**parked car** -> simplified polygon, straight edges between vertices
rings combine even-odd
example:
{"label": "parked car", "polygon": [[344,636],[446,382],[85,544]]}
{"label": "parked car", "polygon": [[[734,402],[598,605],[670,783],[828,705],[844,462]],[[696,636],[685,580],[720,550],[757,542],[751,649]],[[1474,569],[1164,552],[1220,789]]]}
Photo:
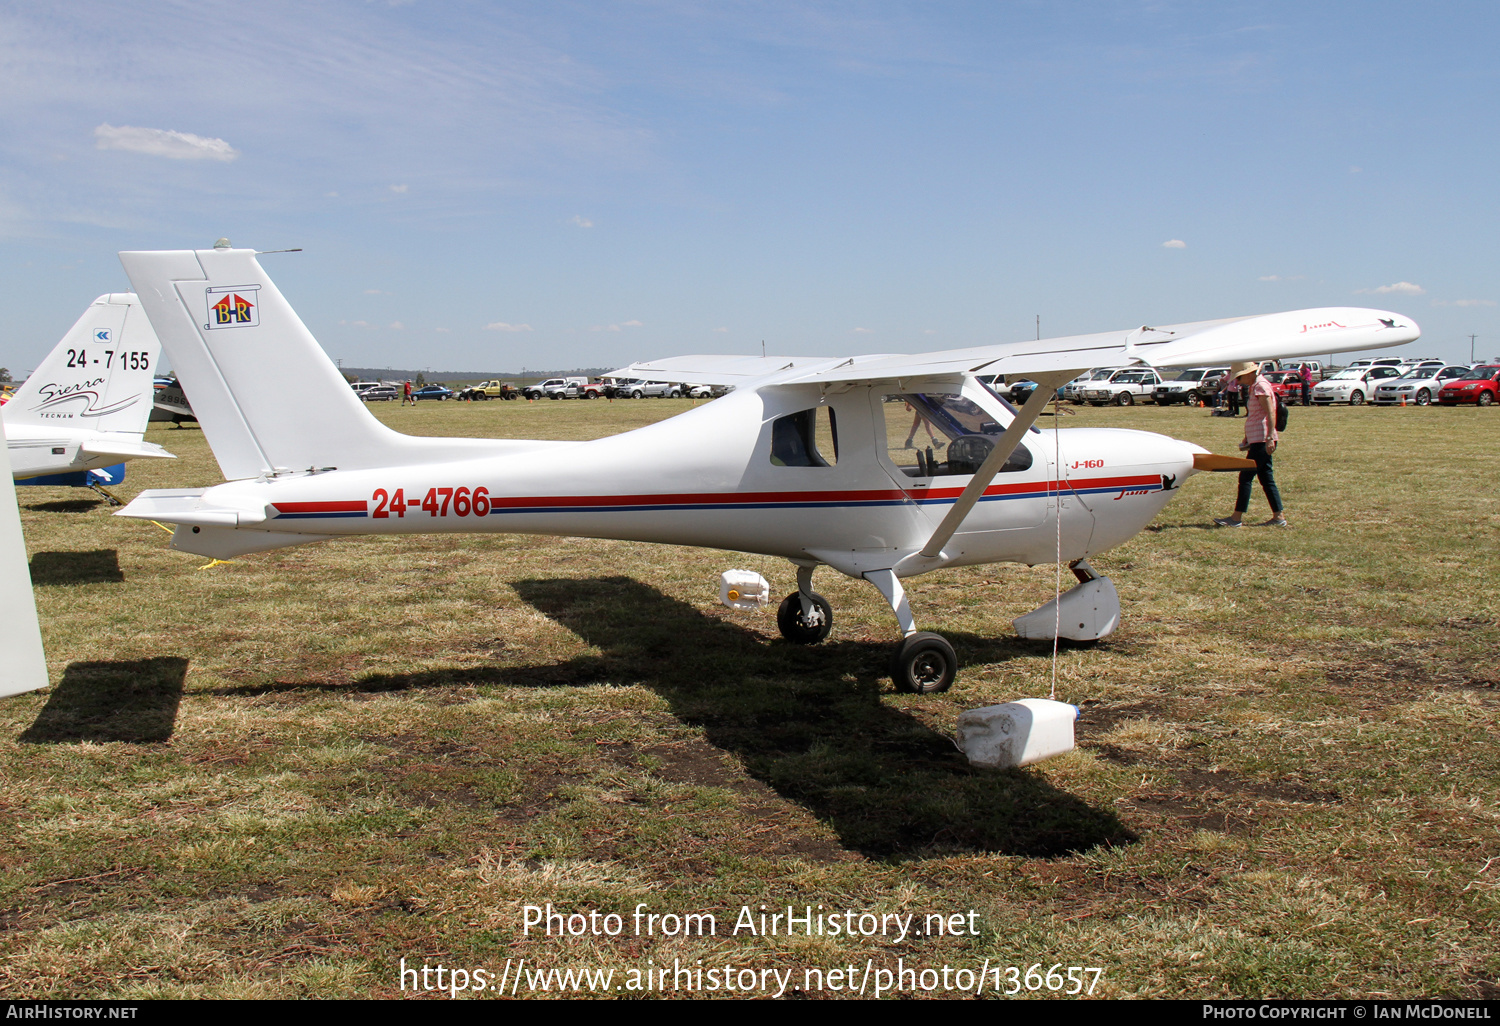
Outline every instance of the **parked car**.
{"label": "parked car", "polygon": [[1381,382],[1377,387],[1373,402],[1382,405],[1395,405],[1403,402],[1425,407],[1434,401],[1442,387],[1450,381],[1461,380],[1469,375],[1470,368],[1462,366],[1442,366],[1435,368],[1425,365],[1413,369],[1398,378]]}
{"label": "parked car", "polygon": [[540,383],[526,386],[521,390],[527,399],[549,398],[555,400],[569,398],[586,398],[586,388],[589,383],[586,377],[574,376],[548,379]]}
{"label": "parked car", "polygon": [[1152,392],[1152,399],[1159,405],[1167,405],[1182,402],[1190,406],[1196,405],[1200,402],[1211,402],[1223,376],[1228,371],[1228,367],[1199,367],[1185,370],[1176,379],[1158,384]]}
{"label": "parked car", "polygon": [[1115,373],[1125,368],[1115,367],[1095,368],[1081,375],[1064,385],[1060,391],[1062,399],[1082,405],[1085,401],[1082,396],[1082,390],[1093,383],[1106,380]]}
{"label": "parked car", "polygon": [[1289,403],[1300,401],[1301,391],[1301,380],[1300,371],[1292,370],[1277,370],[1265,374],[1266,380],[1270,383],[1275,394],[1285,402]]}
{"label": "parked car", "polygon": [[365,402],[380,401],[391,401],[396,399],[402,394],[396,386],[378,384],[364,389],[358,393],[360,398]]}
{"label": "parked car", "polygon": [[679,398],[683,393],[682,386],[664,382],[649,382],[642,379],[624,379],[617,382],[617,397],[638,399],[646,397],[661,397]]}
{"label": "parked car", "polygon": [[484,381],[461,390],[456,394],[459,400],[481,401],[491,399],[515,400],[521,396],[521,390],[511,383],[497,380]]}
{"label": "parked car", "polygon": [[456,393],[452,390],[440,384],[429,384],[413,391],[412,396],[413,400],[445,400],[453,397]]}
{"label": "parked car", "polygon": [[1500,365],[1480,365],[1472,368],[1467,377],[1447,381],[1438,393],[1438,401],[1443,405],[1453,405],[1473,402],[1479,406],[1491,406],[1500,400]]}
{"label": "parked car", "polygon": [[1155,370],[1147,368],[1130,368],[1117,371],[1106,380],[1086,383],[1081,390],[1082,400],[1096,406],[1111,403],[1122,406],[1132,405],[1137,399],[1143,400],[1150,397],[1154,389],[1162,383],[1161,377]]}
{"label": "parked car", "polygon": [[1398,367],[1365,363],[1360,366],[1352,365],[1338,372],[1331,377],[1314,385],[1312,396],[1314,404],[1330,404],[1338,402],[1346,402],[1353,406],[1362,405],[1373,393],[1380,381],[1399,377],[1401,373]]}

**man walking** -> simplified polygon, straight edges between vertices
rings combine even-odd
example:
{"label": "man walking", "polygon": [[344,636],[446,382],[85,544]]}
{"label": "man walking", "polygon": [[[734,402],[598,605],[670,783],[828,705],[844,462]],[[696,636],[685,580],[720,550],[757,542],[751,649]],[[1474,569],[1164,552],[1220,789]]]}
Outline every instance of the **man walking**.
{"label": "man walking", "polygon": [[1303,363],[1300,368],[1301,394],[1301,403],[1303,407],[1307,407],[1311,405],[1312,372],[1309,364]]}
{"label": "man walking", "polygon": [[1260,526],[1287,527],[1282,501],[1274,479],[1272,455],[1278,446],[1278,434],[1276,426],[1276,396],[1270,383],[1261,375],[1258,364],[1250,361],[1234,365],[1231,372],[1246,394],[1247,417],[1243,439],[1239,447],[1256,465],[1256,469],[1241,470],[1234,512],[1228,517],[1213,519],[1216,526],[1234,528],[1243,526],[1243,516],[1248,510],[1252,481],[1259,479],[1272,513],[1272,517]]}

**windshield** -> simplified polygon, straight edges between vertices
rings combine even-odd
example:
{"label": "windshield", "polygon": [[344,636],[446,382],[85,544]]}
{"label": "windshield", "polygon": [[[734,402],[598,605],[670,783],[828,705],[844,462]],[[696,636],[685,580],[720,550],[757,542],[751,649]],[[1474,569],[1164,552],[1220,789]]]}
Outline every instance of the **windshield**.
{"label": "windshield", "polygon": [[1362,379],[1366,372],[1366,368],[1354,368],[1352,367],[1341,371],[1332,376],[1331,380],[1341,380]]}
{"label": "windshield", "polygon": [[[908,477],[924,477],[974,474],[985,459],[1004,428],[974,402],[958,394],[930,393],[907,393],[883,397],[891,406],[881,405],[886,411],[887,453],[892,463]],[[1018,445],[1002,467],[1001,473],[1024,470],[1030,467],[1033,458],[1025,445]],[[895,402],[903,403],[905,408],[898,411]]]}
{"label": "windshield", "polygon": [[1175,380],[1186,382],[1195,382],[1201,380],[1204,376],[1205,372],[1201,370],[1188,370],[1180,374]]}

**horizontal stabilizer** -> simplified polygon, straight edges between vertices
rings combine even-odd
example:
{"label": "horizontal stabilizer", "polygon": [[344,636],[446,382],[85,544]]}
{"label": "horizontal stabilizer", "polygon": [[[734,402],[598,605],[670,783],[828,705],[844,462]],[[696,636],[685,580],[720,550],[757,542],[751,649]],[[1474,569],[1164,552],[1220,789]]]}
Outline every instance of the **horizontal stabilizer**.
{"label": "horizontal stabilizer", "polygon": [[82,443],[81,449],[89,455],[118,457],[122,459],[141,458],[177,458],[158,444],[127,437],[95,436]]}
{"label": "horizontal stabilizer", "polygon": [[203,500],[206,489],[160,489],[144,491],[115,515],[131,518],[190,526],[230,528],[260,524],[267,519],[264,508],[246,509],[220,505]]}

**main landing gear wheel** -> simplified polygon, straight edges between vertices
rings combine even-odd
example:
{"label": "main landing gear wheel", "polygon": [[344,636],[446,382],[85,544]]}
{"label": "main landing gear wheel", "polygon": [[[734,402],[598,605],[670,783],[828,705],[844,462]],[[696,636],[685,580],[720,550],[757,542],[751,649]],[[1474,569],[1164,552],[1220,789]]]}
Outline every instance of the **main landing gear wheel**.
{"label": "main landing gear wheel", "polygon": [[892,657],[891,672],[894,684],[899,691],[920,694],[928,694],[947,691],[955,679],[957,667],[956,655],[951,645],[939,634],[928,632],[919,632],[903,639]]}
{"label": "main landing gear wheel", "polygon": [[810,619],[803,612],[800,592],[793,592],[784,599],[778,608],[777,623],[781,634],[789,642],[807,645],[818,643],[825,639],[831,631],[832,621],[831,603],[817,593],[808,593],[814,605]]}

